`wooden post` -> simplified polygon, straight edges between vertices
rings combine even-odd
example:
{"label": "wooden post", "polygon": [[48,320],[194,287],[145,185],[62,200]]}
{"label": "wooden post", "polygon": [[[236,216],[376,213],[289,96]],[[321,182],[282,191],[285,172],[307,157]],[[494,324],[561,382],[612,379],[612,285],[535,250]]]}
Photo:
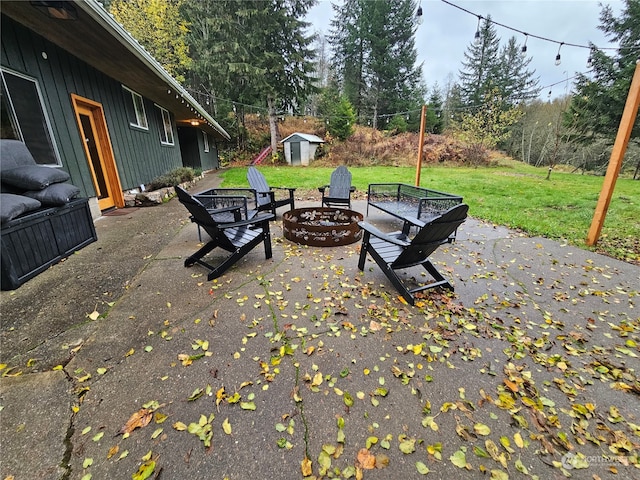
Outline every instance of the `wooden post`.
{"label": "wooden post", "polygon": [[418,155],[417,160],[415,182],[415,186],[420,186],[420,179],[422,158],[424,141],[424,137],[426,125],[426,105],[423,105],[421,111],[421,116],[420,129],[419,140]]}
{"label": "wooden post", "polygon": [[610,203],[617,178],[619,173],[630,136],[637,115],[640,102],[640,63],[637,63],[618,131],[612,151],[603,186],[601,191],[588,234],[586,242],[587,246],[592,246],[596,244],[599,238],[608,208]]}

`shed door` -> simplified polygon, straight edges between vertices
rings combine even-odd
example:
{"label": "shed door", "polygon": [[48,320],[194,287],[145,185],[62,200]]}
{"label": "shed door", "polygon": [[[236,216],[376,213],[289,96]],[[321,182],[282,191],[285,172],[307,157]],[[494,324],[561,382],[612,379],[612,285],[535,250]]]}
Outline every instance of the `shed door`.
{"label": "shed door", "polygon": [[299,142],[291,142],[291,164],[294,165],[300,165],[301,163],[301,143]]}
{"label": "shed door", "polygon": [[107,129],[104,114],[100,104],[72,95],[75,113],[89,168],[98,200],[99,210],[105,210],[115,206],[124,207],[124,200]]}

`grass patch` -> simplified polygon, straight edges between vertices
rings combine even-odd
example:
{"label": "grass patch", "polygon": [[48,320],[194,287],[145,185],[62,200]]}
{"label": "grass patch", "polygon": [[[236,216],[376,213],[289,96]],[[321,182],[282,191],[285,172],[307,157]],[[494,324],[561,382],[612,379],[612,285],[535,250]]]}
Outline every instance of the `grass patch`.
{"label": "grass patch", "polygon": [[[550,180],[546,180],[547,170],[512,161],[503,161],[499,166],[478,168],[430,166],[421,168],[421,187],[462,195],[469,206],[471,216],[522,231],[530,235],[562,240],[579,247],[586,248],[585,241],[593,216],[604,178],[592,176],[557,172],[552,172]],[[618,179],[596,251],[633,263],[640,263],[640,185],[638,181],[627,179]],[[333,167],[260,166],[270,186],[292,186],[301,190],[301,194],[317,192],[317,187],[328,183]],[[370,183],[400,182],[414,185],[416,172],[414,167],[373,166],[369,167],[349,167],[353,177],[353,183],[359,193],[365,195]],[[223,187],[247,186],[246,167],[234,167],[223,172]]]}

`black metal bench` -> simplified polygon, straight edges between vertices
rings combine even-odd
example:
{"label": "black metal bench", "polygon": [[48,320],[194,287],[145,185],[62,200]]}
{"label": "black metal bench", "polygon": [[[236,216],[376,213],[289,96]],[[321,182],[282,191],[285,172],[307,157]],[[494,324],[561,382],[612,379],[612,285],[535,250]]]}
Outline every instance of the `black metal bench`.
{"label": "black metal bench", "polygon": [[454,206],[463,203],[463,197],[451,194],[402,183],[377,183],[368,185],[367,216],[370,205],[403,221],[403,234],[407,234],[412,226],[421,227]]}

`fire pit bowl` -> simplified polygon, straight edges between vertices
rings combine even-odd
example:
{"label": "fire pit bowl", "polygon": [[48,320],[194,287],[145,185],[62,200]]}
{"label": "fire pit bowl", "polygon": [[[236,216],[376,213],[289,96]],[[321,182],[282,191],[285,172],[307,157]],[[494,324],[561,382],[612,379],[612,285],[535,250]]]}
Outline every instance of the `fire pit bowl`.
{"label": "fire pit bowl", "polygon": [[354,243],[362,238],[362,231],[357,223],[363,220],[363,215],[352,210],[322,207],[316,208],[303,208],[291,210],[283,214],[283,229],[285,238],[296,243],[312,246],[339,246]]}

